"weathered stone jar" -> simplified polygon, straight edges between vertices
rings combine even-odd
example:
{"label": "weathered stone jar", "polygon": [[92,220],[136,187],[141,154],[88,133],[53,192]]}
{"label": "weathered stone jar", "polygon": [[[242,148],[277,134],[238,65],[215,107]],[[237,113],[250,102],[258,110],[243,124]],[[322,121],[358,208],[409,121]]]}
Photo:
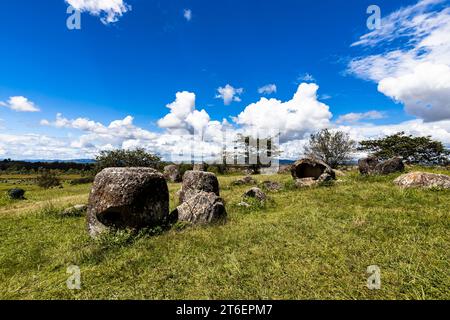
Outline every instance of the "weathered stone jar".
{"label": "weathered stone jar", "polygon": [[167,219],[169,212],[169,193],[166,181],[163,175],[155,170],[148,168],[108,168],[101,171],[95,178],[89,199],[87,218],[87,225],[89,234],[93,237],[111,228],[124,229],[134,229],[136,230],[161,224]]}
{"label": "weathered stone jar", "polygon": [[335,173],[329,165],[319,160],[306,158],[306,159],[299,160],[292,165],[291,170],[291,174],[294,179],[312,178],[316,180],[324,173],[329,174],[334,180],[335,176]]}
{"label": "weathered stone jar", "polygon": [[181,190],[179,196],[180,204],[187,200],[196,195],[200,191],[211,192],[220,197],[219,184],[217,177],[212,173],[200,171],[186,171],[183,177],[183,181]]}

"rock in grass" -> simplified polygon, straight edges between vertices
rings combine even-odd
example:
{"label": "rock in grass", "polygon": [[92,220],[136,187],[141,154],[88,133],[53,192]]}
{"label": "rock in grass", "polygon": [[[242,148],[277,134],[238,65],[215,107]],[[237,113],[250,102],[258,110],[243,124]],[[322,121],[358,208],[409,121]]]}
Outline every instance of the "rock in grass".
{"label": "rock in grass", "polygon": [[264,202],[267,198],[266,194],[260,189],[256,187],[252,188],[244,193],[243,197],[246,198],[253,198],[259,201],[260,202]]}
{"label": "rock in grass", "polygon": [[244,201],[242,201],[238,203],[237,206],[240,207],[248,208],[252,206],[248,203]]}
{"label": "rock in grass", "polygon": [[375,168],[379,163],[379,159],[375,157],[368,157],[366,158],[360,159],[358,162],[358,167],[360,174],[364,175],[368,175],[373,173],[375,169]]}
{"label": "rock in grass", "polygon": [[325,184],[330,183],[334,181],[334,179],[330,174],[326,173],[322,174],[317,180],[318,184]]}
{"label": "rock in grass", "polygon": [[171,214],[171,216],[177,216],[178,221],[187,222],[197,225],[204,225],[214,223],[226,222],[227,215],[224,204],[222,199],[212,192],[198,191],[192,196],[174,210]]}
{"label": "rock in grass", "polygon": [[295,182],[295,186],[298,188],[304,188],[313,187],[318,185],[318,181],[313,178],[304,178],[300,179],[296,179]]}
{"label": "rock in grass", "polygon": [[375,168],[375,173],[383,175],[392,174],[390,173],[400,172],[404,171],[404,164],[402,158],[401,158],[395,157],[397,158],[392,158],[383,162],[379,163]]}
{"label": "rock in grass", "polygon": [[322,174],[326,173],[330,175],[334,180],[335,176],[335,173],[330,166],[323,162],[319,160],[306,158],[306,159],[299,160],[292,165],[291,170],[291,175],[295,180],[300,179],[309,178],[318,179]]}
{"label": "rock in grass", "polygon": [[282,185],[280,183],[272,181],[265,181],[261,183],[261,186],[265,189],[269,191],[278,191],[282,189]]}
{"label": "rock in grass", "polygon": [[413,172],[401,176],[394,180],[395,184],[403,188],[437,188],[450,189],[450,176],[441,174],[436,174],[420,172]]}
{"label": "rock in grass", "polygon": [[296,188],[308,188],[325,185],[331,184],[335,182],[335,179],[330,174],[326,173],[320,175],[318,179],[310,178],[296,179],[295,184]]}
{"label": "rock in grass", "polygon": [[205,163],[195,163],[193,166],[193,171],[204,171],[206,172],[208,168],[208,165]]}
{"label": "rock in grass", "polygon": [[155,170],[148,168],[108,168],[101,171],[96,177],[90,194],[87,217],[88,232],[93,238],[110,228],[121,229],[129,229],[136,230],[154,227],[162,224],[168,219],[169,211],[169,194],[168,187],[163,175]]}
{"label": "rock in grass", "polygon": [[279,165],[278,174],[287,174],[291,173],[292,169],[292,166],[290,165],[285,165],[281,164]]}
{"label": "rock in grass", "polygon": [[366,175],[372,175],[374,174],[385,175],[397,172],[403,172],[405,167],[402,159],[398,157],[392,158],[386,161],[382,161],[375,157],[370,157],[363,159],[358,160],[358,167],[361,174]]}
{"label": "rock in grass", "polygon": [[182,181],[182,177],[180,173],[179,168],[177,165],[169,165],[165,167],[164,168],[164,176],[167,180],[168,181],[174,183],[178,183]]}
{"label": "rock in grass", "polygon": [[61,212],[61,215],[64,216],[80,216],[84,215],[87,211],[88,207],[87,205],[80,204],[72,207],[67,208]]}
{"label": "rock in grass", "polygon": [[26,199],[24,197],[26,191],[22,189],[18,188],[13,188],[15,189],[11,189],[7,192],[10,199],[15,200],[22,200]]}
{"label": "rock in grass", "polygon": [[201,171],[186,171],[183,177],[183,181],[181,191],[179,192],[179,196],[180,204],[188,200],[192,197],[196,195],[199,191],[210,192],[214,193],[216,196],[220,196],[219,185],[218,180],[214,173],[207,172]]}
{"label": "rock in grass", "polygon": [[257,184],[257,181],[253,178],[250,176],[246,176],[246,177],[239,179],[233,182],[232,183],[233,186],[248,185],[252,185]]}
{"label": "rock in grass", "polygon": [[345,177],[346,175],[346,173],[340,170],[334,169],[333,170],[334,174],[335,172],[335,177]]}

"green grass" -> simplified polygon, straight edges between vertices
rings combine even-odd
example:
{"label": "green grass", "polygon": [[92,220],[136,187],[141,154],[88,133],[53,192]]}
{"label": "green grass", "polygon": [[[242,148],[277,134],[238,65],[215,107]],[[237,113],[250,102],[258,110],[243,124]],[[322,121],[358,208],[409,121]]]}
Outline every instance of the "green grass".
{"label": "green grass", "polygon": [[[291,179],[288,175],[256,177],[259,181],[268,180],[279,181],[286,184],[284,191],[269,193],[270,201],[264,206],[254,206],[250,209],[237,207],[247,186],[230,186],[237,177],[220,177],[221,194],[225,201],[229,215],[228,224],[205,227],[179,227],[153,235],[143,233],[136,236],[126,232],[104,236],[95,242],[87,236],[84,217],[60,217],[60,209],[87,200],[88,186],[67,186],[63,189],[41,190],[32,186],[25,186],[28,200],[20,202],[0,200],[0,298],[7,299],[281,299],[450,299],[450,191],[428,190],[402,190],[391,184],[397,175],[382,177],[360,177],[355,173],[351,173],[332,186],[298,190],[292,187]],[[82,289],[77,291],[68,290],[66,286],[66,268],[73,264],[81,267]],[[368,290],[366,270],[369,265],[378,265],[381,269],[382,290]],[[170,184],[171,208],[176,207],[175,193],[180,185]],[[0,183],[0,194],[8,188]]]}
{"label": "green grass", "polygon": [[[64,188],[43,189],[34,184],[28,183],[22,184],[0,183],[0,217],[6,213],[13,213],[20,212],[22,213],[36,210],[36,208],[40,208],[49,201],[66,205],[70,202],[75,204],[87,202],[88,194],[91,186],[86,184],[73,186],[66,183],[63,184]],[[14,188],[22,188],[26,191],[25,196],[26,200],[22,201],[15,201],[10,199],[7,195],[7,191]]]}

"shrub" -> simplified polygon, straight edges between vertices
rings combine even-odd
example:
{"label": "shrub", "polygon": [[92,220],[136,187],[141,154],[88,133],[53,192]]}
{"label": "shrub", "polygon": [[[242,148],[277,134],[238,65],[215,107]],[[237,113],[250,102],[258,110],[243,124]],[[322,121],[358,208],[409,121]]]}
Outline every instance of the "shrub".
{"label": "shrub", "polygon": [[207,170],[207,172],[213,173],[217,175],[220,173],[218,167],[216,166],[209,166]]}
{"label": "shrub", "polygon": [[99,155],[97,155],[95,168],[97,172],[109,167],[150,167],[156,169],[161,169],[162,165],[161,159],[157,156],[147,152],[144,149],[138,148],[134,150],[125,150],[121,149],[108,151],[101,151]]}
{"label": "shrub", "polygon": [[61,186],[61,182],[54,172],[48,171],[44,171],[41,175],[37,177],[36,182],[39,187],[47,189],[54,187],[58,187]]}
{"label": "shrub", "polygon": [[179,171],[181,176],[183,176],[185,172],[193,169],[193,165],[192,164],[182,163],[180,164],[179,165]]}
{"label": "shrub", "polygon": [[71,185],[77,185],[93,183],[94,179],[94,177],[84,177],[76,179],[75,179],[70,182]]}

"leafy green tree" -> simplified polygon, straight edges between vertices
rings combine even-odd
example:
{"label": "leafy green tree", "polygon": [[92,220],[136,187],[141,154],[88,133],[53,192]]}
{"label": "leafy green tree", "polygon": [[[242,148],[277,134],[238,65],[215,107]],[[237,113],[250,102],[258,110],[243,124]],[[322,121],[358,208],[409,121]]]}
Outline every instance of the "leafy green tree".
{"label": "leafy green tree", "polygon": [[101,151],[98,156],[97,154],[95,168],[97,173],[98,172],[105,168],[112,167],[149,167],[157,169],[160,169],[162,163],[160,157],[153,154],[146,152],[143,148],[138,148],[134,150],[127,150],[119,149],[115,150]]}
{"label": "leafy green tree", "polygon": [[372,155],[381,159],[387,159],[398,156],[403,158],[407,163],[414,164],[423,164],[427,165],[448,164],[450,153],[441,142],[433,140],[429,137],[415,137],[411,135],[407,135],[403,132],[400,132],[380,139],[361,141],[358,150],[371,153]]}
{"label": "leafy green tree", "polygon": [[304,147],[304,153],[309,157],[315,159],[322,160],[333,168],[335,168],[339,165],[343,164],[350,159],[351,155],[356,149],[356,142],[350,139],[349,135],[347,133],[340,131],[331,131],[327,129],[324,129],[314,134],[311,134],[308,144]]}

